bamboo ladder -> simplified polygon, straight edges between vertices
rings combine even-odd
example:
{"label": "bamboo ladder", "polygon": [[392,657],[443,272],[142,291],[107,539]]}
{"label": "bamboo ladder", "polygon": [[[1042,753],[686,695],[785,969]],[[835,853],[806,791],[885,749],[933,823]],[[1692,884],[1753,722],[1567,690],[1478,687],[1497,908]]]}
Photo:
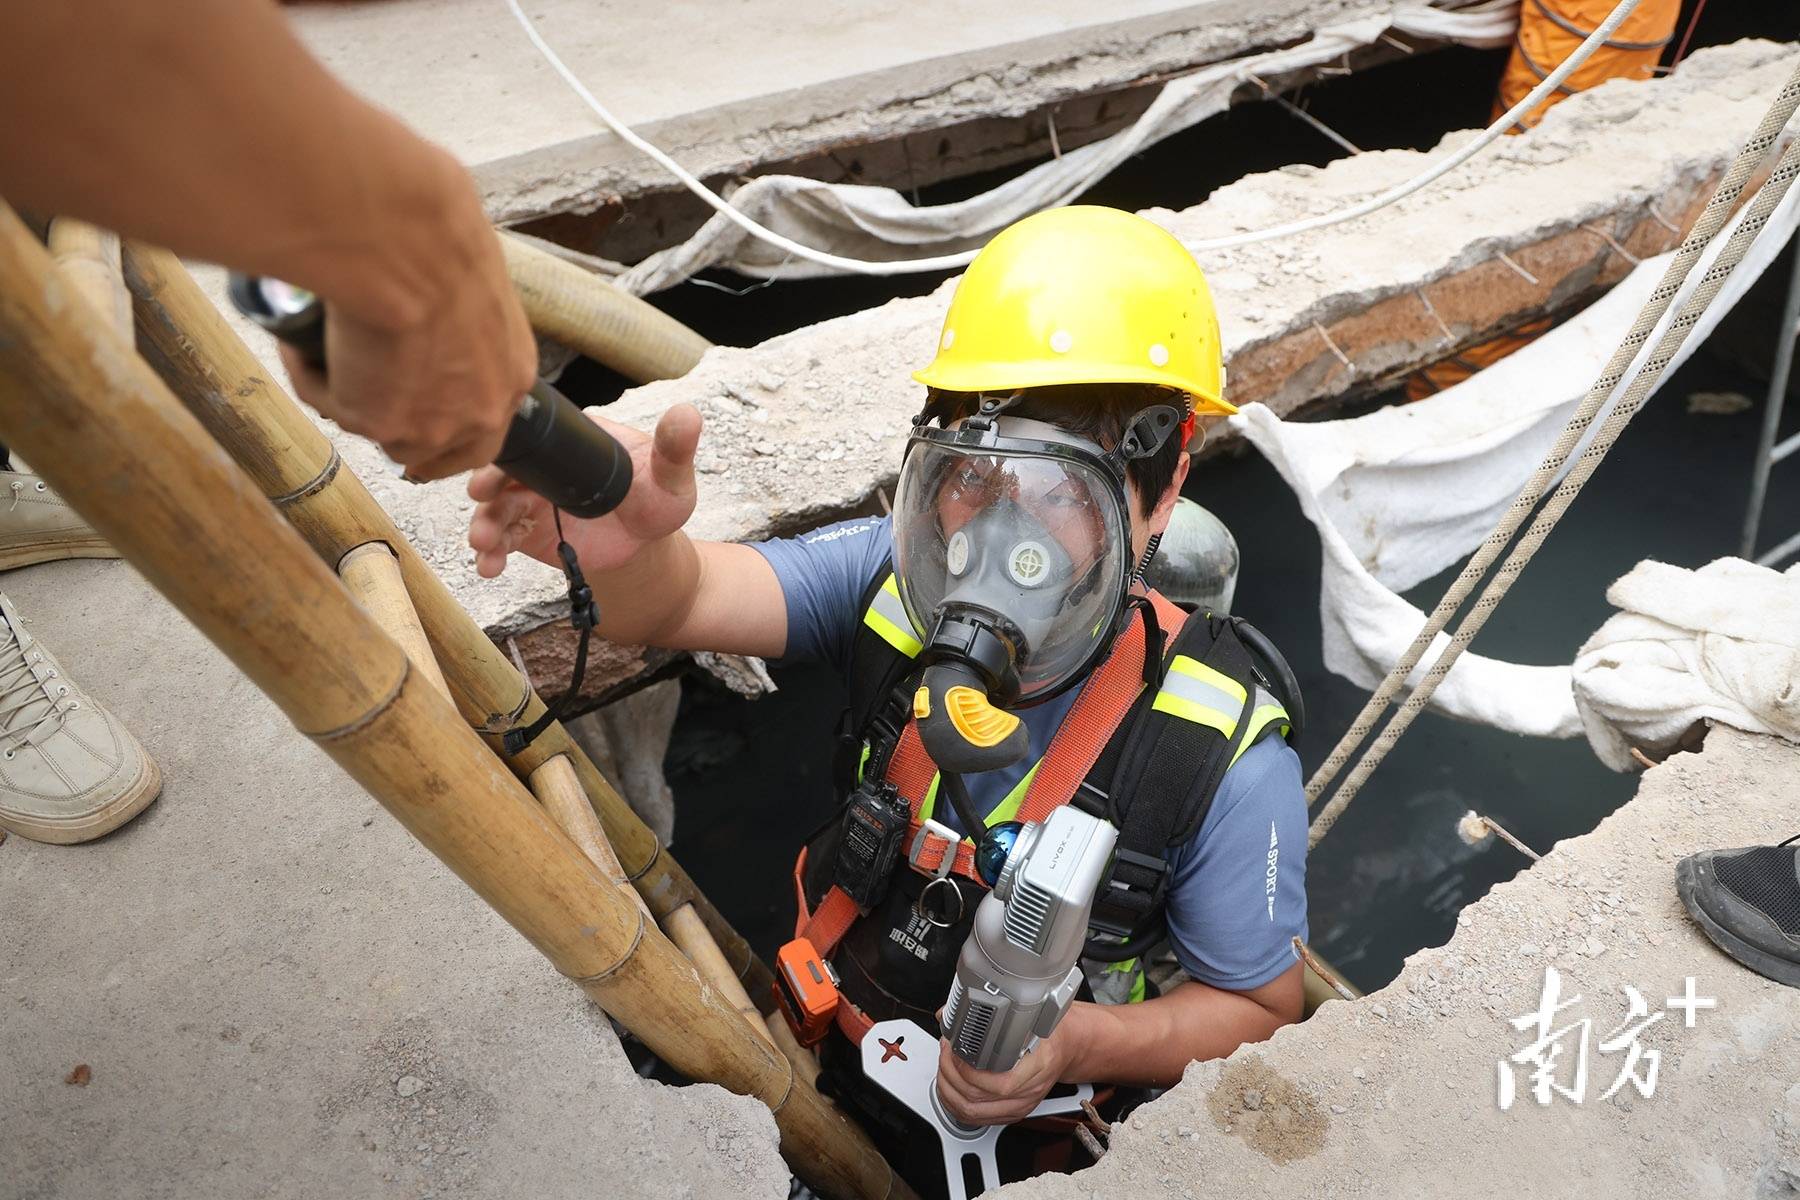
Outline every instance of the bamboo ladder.
{"label": "bamboo ladder", "polygon": [[[775,1113],[784,1154],[802,1177],[827,1194],[874,1199],[912,1195],[862,1133],[830,1105],[742,1007],[765,988],[767,973],[559,725],[504,764],[495,748],[500,730],[544,711],[542,703],[459,606],[300,410],[271,382],[172,255],[128,244],[123,258],[146,354],[167,376],[167,385],[90,304],[16,215],[0,204],[0,430],[46,479],[309,736],[563,972],[678,1071],[760,1099]],[[716,986],[656,927],[652,914],[732,960]],[[368,605],[360,604],[332,568],[340,569]]]}

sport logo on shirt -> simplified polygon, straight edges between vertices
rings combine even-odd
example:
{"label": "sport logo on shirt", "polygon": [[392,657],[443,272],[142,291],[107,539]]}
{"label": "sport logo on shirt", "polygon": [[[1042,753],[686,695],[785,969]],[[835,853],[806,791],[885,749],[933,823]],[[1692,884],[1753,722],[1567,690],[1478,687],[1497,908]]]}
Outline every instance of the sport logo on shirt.
{"label": "sport logo on shirt", "polygon": [[1274,903],[1277,887],[1278,845],[1276,826],[1272,820],[1270,827],[1270,838],[1266,861],[1265,888],[1268,918],[1272,923],[1274,919]]}

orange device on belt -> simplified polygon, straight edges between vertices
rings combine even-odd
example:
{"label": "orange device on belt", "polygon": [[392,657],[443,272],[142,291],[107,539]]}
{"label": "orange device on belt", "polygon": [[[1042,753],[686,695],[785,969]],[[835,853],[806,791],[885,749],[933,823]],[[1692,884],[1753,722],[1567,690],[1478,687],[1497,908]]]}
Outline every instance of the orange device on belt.
{"label": "orange device on belt", "polygon": [[778,950],[775,974],[775,997],[801,1045],[811,1046],[821,1042],[831,1027],[841,997],[830,971],[809,939],[802,937],[785,944]]}

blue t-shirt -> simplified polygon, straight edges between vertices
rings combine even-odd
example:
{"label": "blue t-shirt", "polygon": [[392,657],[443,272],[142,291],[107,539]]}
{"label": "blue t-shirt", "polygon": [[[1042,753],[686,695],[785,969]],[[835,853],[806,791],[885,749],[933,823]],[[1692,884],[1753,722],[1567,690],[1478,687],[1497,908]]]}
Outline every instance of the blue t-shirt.
{"label": "blue t-shirt", "polygon": [[[1170,940],[1181,966],[1191,977],[1224,989],[1244,991],[1269,983],[1295,962],[1291,938],[1307,938],[1304,874],[1308,823],[1298,755],[1273,734],[1248,749],[1227,773],[1197,836],[1167,853],[1171,868],[1167,906]],[[783,661],[825,662],[847,678],[852,646],[862,622],[861,602],[867,587],[889,563],[893,543],[887,518],[842,521],[802,536],[754,545],[774,570],[785,597],[788,632]],[[1011,768],[966,776],[970,797],[978,811],[992,813],[1039,759],[1079,694],[1077,687],[1047,702],[1019,710],[1032,746],[1024,761]],[[931,818],[961,831],[954,809],[946,800],[935,803]]]}

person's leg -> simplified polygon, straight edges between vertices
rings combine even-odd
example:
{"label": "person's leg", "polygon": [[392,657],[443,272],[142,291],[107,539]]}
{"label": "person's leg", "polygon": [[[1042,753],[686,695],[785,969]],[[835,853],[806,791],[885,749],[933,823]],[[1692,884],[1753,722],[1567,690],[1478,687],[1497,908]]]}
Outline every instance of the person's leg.
{"label": "person's leg", "polygon": [[1686,908],[1710,940],[1736,961],[1767,977],[1792,986],[1800,986],[1800,846],[1794,845],[1800,834],[1778,845],[1703,852],[1681,860],[1676,867],[1677,891]]}

